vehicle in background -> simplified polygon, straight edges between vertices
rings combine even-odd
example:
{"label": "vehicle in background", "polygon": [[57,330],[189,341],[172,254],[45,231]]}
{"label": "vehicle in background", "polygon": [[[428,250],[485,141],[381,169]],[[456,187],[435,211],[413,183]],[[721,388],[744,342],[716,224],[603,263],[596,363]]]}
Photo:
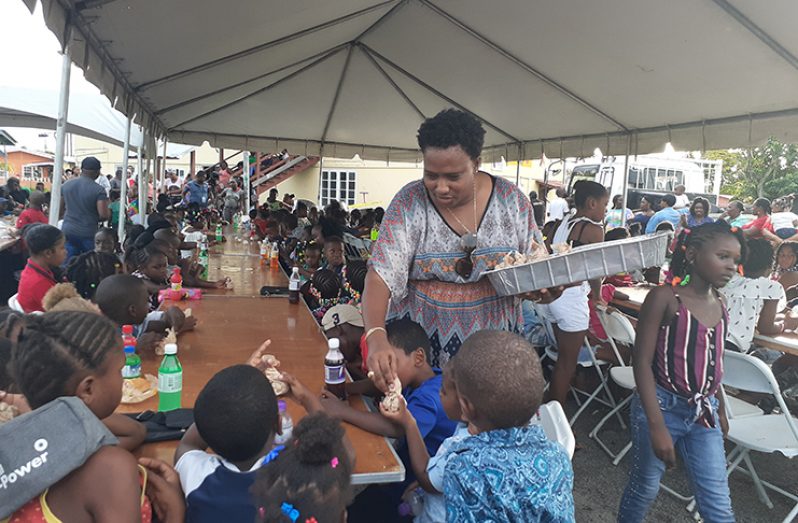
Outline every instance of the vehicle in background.
{"label": "vehicle in background", "polygon": [[[645,197],[656,204],[663,195],[673,193],[675,187],[683,184],[690,199],[700,196],[709,200],[713,207],[713,211],[717,210],[717,204],[721,186],[722,160],[680,159],[661,158],[655,155],[646,156],[629,157],[628,166],[629,171],[627,201],[626,207],[632,209],[639,208],[641,198]],[[612,196],[623,193],[624,170],[624,157],[611,157],[605,157],[599,162],[595,160],[586,160],[576,163],[570,170],[566,186],[570,193],[575,182],[579,180],[593,180],[607,187]]]}

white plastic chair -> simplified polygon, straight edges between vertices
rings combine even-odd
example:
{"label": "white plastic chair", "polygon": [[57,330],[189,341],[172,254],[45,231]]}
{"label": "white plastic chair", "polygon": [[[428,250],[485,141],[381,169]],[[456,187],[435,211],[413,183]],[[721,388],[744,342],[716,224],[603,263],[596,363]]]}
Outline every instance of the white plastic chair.
{"label": "white plastic chair", "polygon": [[[580,351],[578,366],[586,368],[594,368],[600,381],[599,385],[591,392],[583,391],[572,386],[570,388],[572,394],[579,408],[568,421],[572,427],[578,417],[583,413],[590,403],[594,400],[610,408],[615,407],[616,404],[613,396],[608,386],[607,378],[600,367],[609,365],[609,362],[598,360],[595,356],[595,351],[589,344],[586,339]],[[556,340],[553,326],[548,320],[545,315],[539,312],[538,315],[546,329],[549,340]],[[545,347],[545,357],[556,363],[558,356],[556,343]],[[598,397],[603,390],[607,400]],[[585,397],[584,401],[580,399],[579,394]]]}
{"label": "white plastic chair", "polygon": [[9,308],[10,308],[15,311],[22,313],[24,313],[24,311],[18,301],[18,294],[15,294],[9,298],[7,302]]}
{"label": "white plastic chair", "polygon": [[575,439],[570,425],[562,407],[558,401],[552,401],[542,404],[530,422],[531,425],[540,425],[543,429],[548,439],[560,443],[565,449],[570,459],[572,459],[575,449]]}
{"label": "white plastic chair", "polygon": [[[773,505],[764,488],[768,488],[785,496],[796,502],[795,506],[783,521],[787,523],[798,515],[798,495],[786,491],[779,487],[760,479],[750,459],[750,451],[768,453],[778,452],[790,459],[798,455],[798,426],[791,414],[782,397],[779,385],[770,368],[762,361],[752,356],[727,351],[724,358],[724,372],[723,383],[740,390],[774,395],[781,413],[777,414],[764,414],[760,416],[730,419],[728,439],[737,446],[727,455],[730,463],[727,469],[727,475],[737,469],[748,474],[752,479],[760,498],[770,509]],[[745,463],[746,469],[740,467],[741,462]]]}
{"label": "white plastic chair", "polygon": [[[625,364],[621,356],[616,343],[631,347],[635,344],[635,331],[629,319],[619,311],[601,306],[597,306],[596,310],[599,320],[607,334],[607,341],[611,347],[619,363],[610,369],[610,378],[618,385],[626,390],[633,391],[635,387],[635,382],[632,367]],[[589,435],[613,460],[613,464],[617,465],[629,451],[632,445],[631,441],[621,450],[617,454],[612,452],[598,436],[598,432],[611,417],[617,414],[631,402],[634,394],[629,394],[624,400],[620,402],[596,424]]]}

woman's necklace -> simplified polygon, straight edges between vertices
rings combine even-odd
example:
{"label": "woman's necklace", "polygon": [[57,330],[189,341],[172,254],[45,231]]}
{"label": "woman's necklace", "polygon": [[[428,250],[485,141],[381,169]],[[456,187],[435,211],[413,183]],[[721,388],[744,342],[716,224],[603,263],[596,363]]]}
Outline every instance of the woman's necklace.
{"label": "woman's necklace", "polygon": [[457,216],[450,208],[446,208],[450,214],[467,233],[467,234],[463,236],[462,241],[464,248],[471,247],[476,247],[477,234],[478,230],[477,211],[477,202],[476,179],[476,172],[475,174],[473,184],[473,204],[474,226],[474,231],[472,232]]}

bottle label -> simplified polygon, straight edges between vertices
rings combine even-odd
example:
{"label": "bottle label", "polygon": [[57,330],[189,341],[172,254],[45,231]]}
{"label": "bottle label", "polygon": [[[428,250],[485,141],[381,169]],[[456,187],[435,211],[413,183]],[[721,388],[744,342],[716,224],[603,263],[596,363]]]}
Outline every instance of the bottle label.
{"label": "bottle label", "polygon": [[325,365],[325,382],[329,384],[336,384],[345,382],[344,371],[344,365]]}
{"label": "bottle label", "polygon": [[182,371],[174,373],[167,373],[159,372],[158,377],[158,388],[160,393],[167,393],[180,392],[182,389]]}
{"label": "bottle label", "polygon": [[141,364],[129,365],[126,364],[122,369],[122,378],[138,378],[141,374]]}
{"label": "bottle label", "polygon": [[289,291],[299,291],[300,286],[300,282],[296,280],[292,280],[290,281],[289,282]]}

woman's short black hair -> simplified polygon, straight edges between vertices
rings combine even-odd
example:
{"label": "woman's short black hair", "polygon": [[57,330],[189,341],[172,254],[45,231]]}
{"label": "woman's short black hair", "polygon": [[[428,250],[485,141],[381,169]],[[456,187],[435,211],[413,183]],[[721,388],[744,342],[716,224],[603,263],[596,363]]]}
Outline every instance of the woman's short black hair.
{"label": "woman's short black hair", "polygon": [[772,268],[774,260],[774,251],[770,242],[764,239],[747,239],[747,247],[748,251],[743,266],[745,276],[752,277],[755,275],[760,275],[765,271]]}
{"label": "woman's short black hair", "polygon": [[602,185],[596,182],[588,180],[580,180],[575,183],[573,187],[574,195],[574,202],[577,208],[583,208],[589,198],[602,198],[608,194],[607,189]]}
{"label": "woman's short black hair", "polygon": [[419,128],[417,136],[418,144],[423,153],[429,148],[445,149],[455,146],[460,146],[472,160],[476,161],[480,157],[484,141],[485,131],[480,122],[472,114],[456,109],[446,109],[441,111],[433,117],[425,120]]}
{"label": "woman's short black hair", "polygon": [[694,210],[696,206],[700,205],[704,207],[704,215],[707,216],[710,211],[710,204],[708,200],[702,197],[696,197],[693,201],[690,206],[690,214],[694,214]]}
{"label": "woman's short black hair", "polygon": [[58,241],[64,237],[62,232],[58,228],[51,225],[43,224],[37,224],[25,230],[24,239],[31,255],[35,255],[50,249],[54,248]]}
{"label": "woman's short black hair", "polygon": [[754,201],[753,206],[761,208],[766,211],[767,214],[771,214],[771,205],[770,201],[766,198],[759,198]]}

